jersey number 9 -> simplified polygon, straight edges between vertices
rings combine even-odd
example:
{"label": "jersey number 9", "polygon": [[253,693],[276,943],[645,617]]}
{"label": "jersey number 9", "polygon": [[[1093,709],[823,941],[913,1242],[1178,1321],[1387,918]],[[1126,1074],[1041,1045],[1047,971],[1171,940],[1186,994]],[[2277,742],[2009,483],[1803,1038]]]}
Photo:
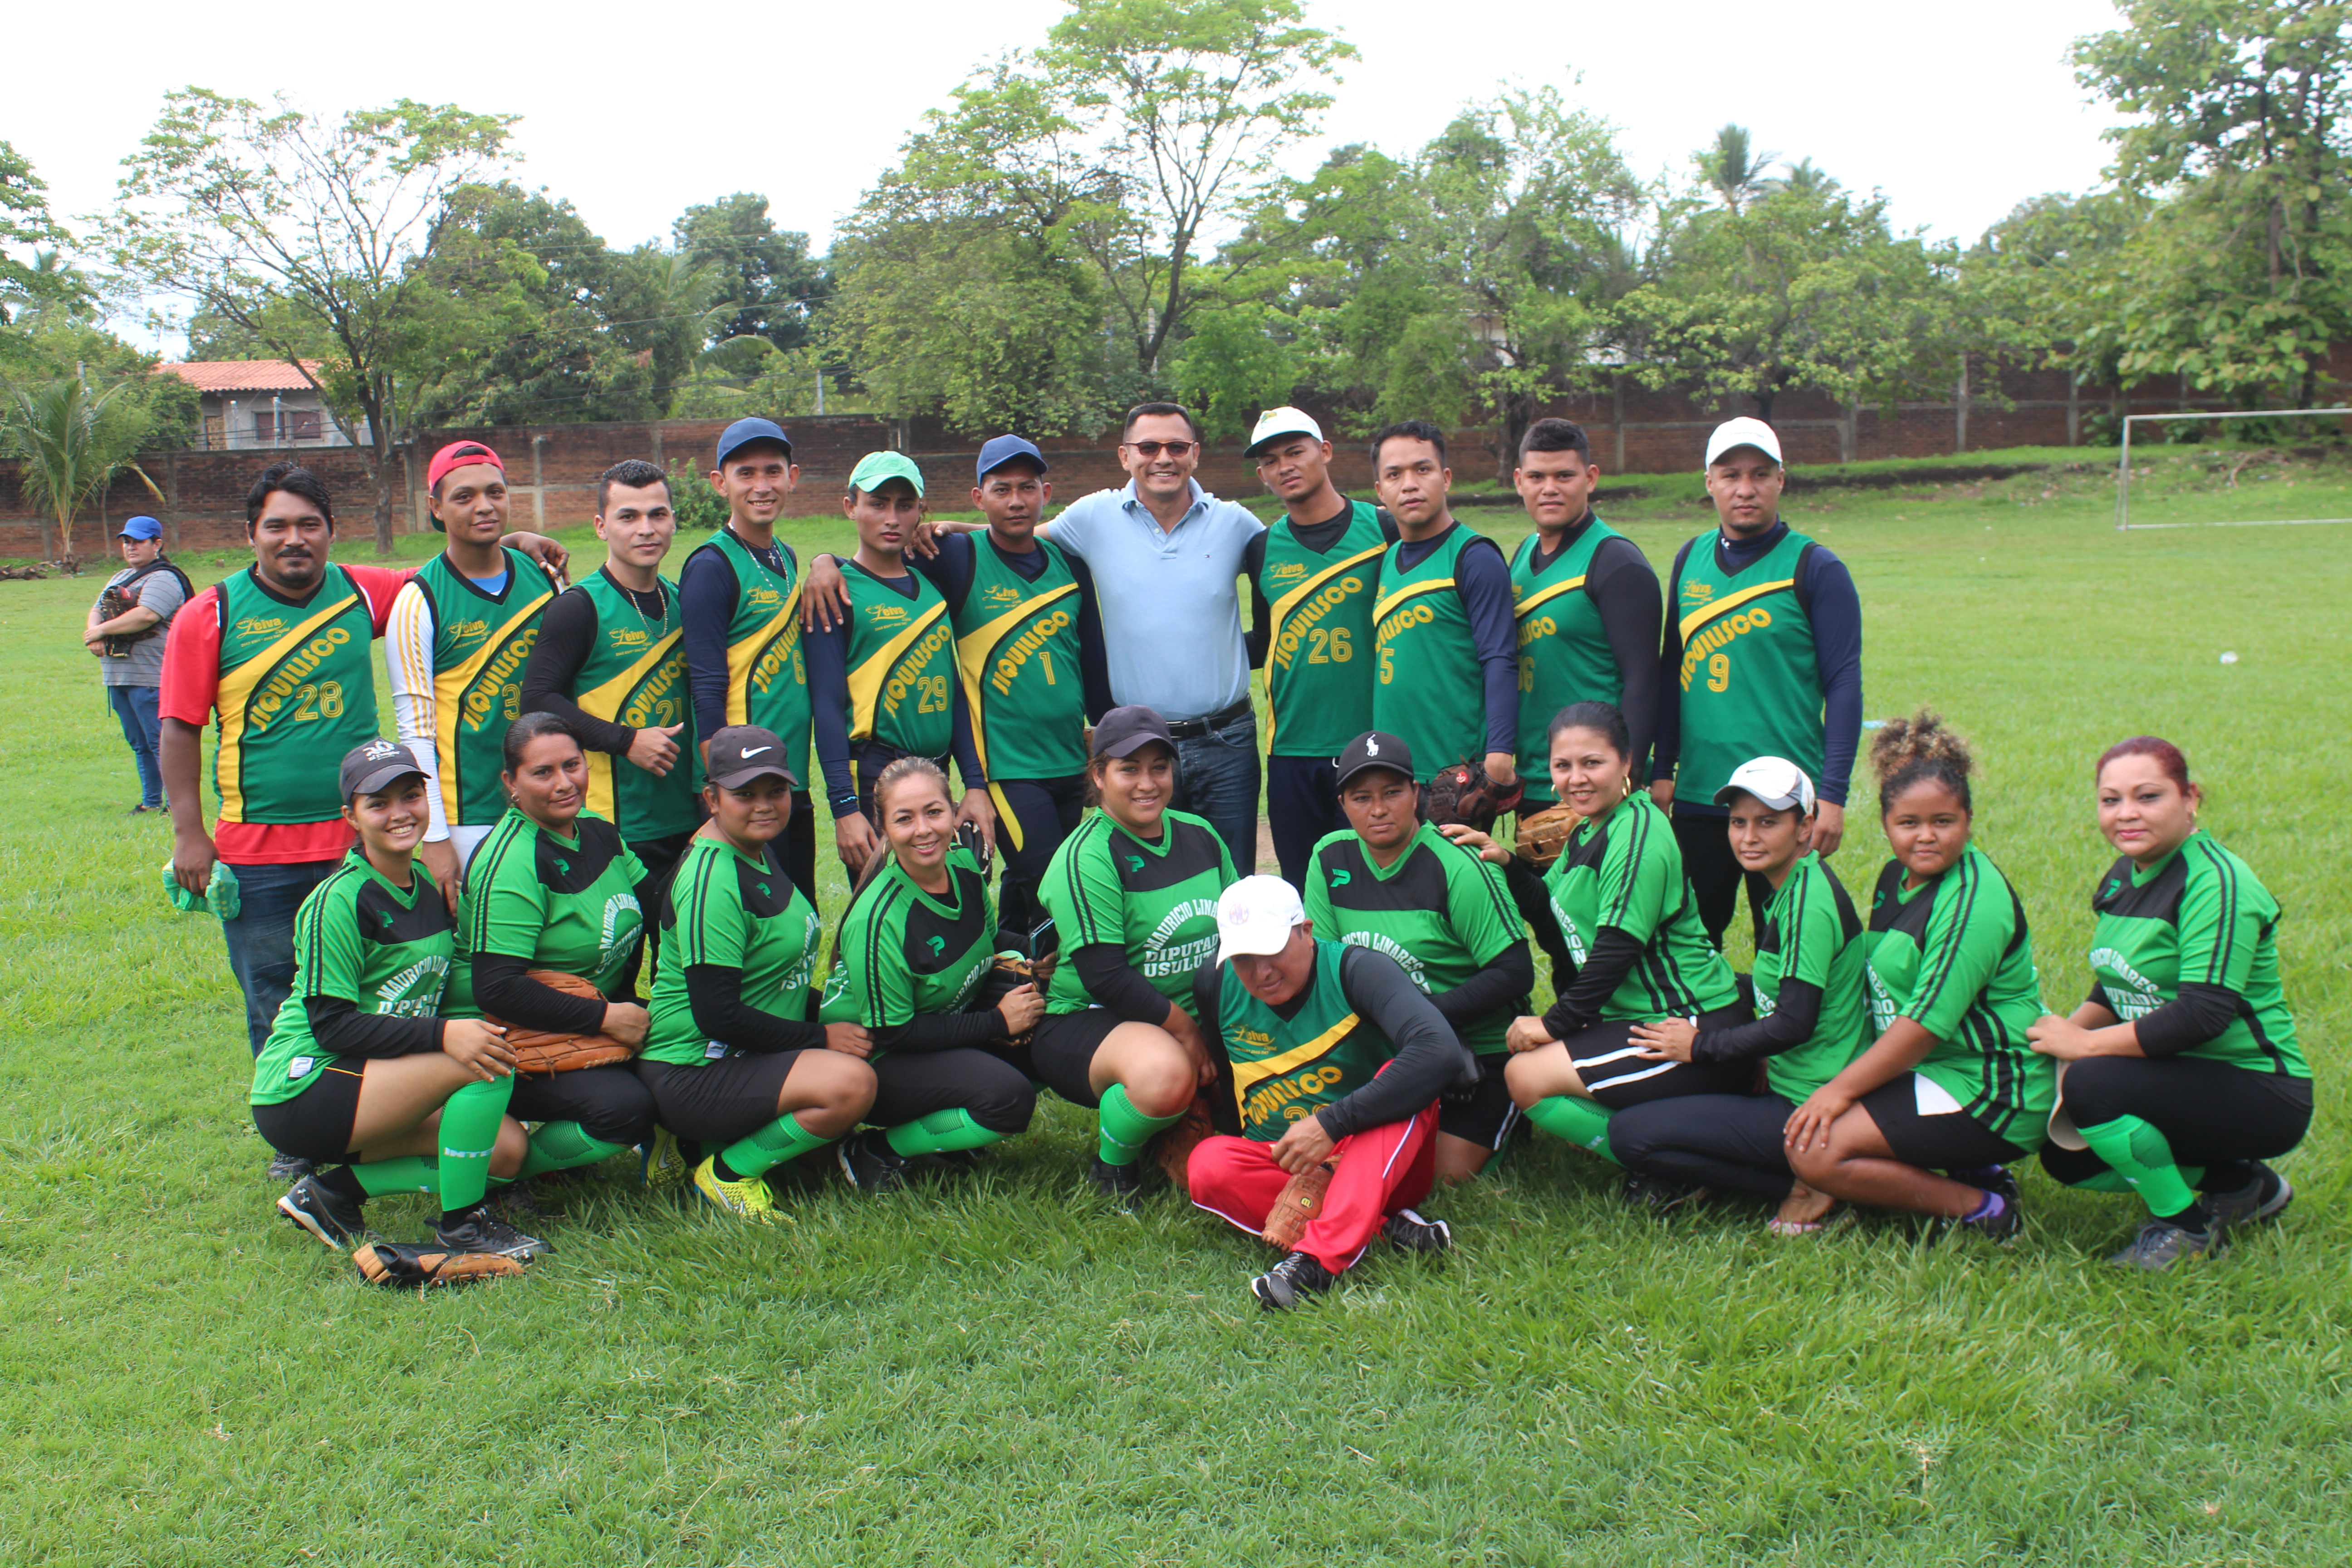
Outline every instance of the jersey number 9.
{"label": "jersey number 9", "polygon": [[1719,693],[1726,691],[1729,684],[1730,662],[1727,653],[1716,652],[1710,656],[1707,662],[1708,677],[1706,684],[1708,690]]}

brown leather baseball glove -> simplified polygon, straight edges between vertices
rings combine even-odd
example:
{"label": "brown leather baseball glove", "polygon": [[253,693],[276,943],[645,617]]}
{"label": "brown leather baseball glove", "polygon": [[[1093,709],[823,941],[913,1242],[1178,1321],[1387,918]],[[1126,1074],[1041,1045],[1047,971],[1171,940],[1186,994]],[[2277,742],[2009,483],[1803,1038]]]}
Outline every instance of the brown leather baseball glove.
{"label": "brown leather baseball glove", "polygon": [[388,1287],[422,1289],[518,1276],[527,1271],[523,1261],[498,1254],[452,1251],[436,1245],[377,1241],[360,1246],[352,1255],[363,1281]]}
{"label": "brown leather baseball glove", "polygon": [[1515,783],[1507,789],[1489,777],[1480,762],[1464,761],[1440,771],[1426,788],[1427,820],[1440,826],[1454,823],[1465,824],[1486,833],[1491,830],[1497,817],[1517,808],[1525,793],[1524,783]]}
{"label": "brown leather baseball glove", "polygon": [[1188,1166],[1191,1153],[1215,1131],[1208,1100],[1198,1094],[1181,1120],[1155,1135],[1150,1156],[1173,1187],[1185,1192],[1189,1186]]}
{"label": "brown leather baseball glove", "polygon": [[[1051,975],[1051,961],[1034,961],[1014,955],[999,953],[982,975],[975,996],[974,1010],[995,1007],[1009,993],[1024,984],[1034,984],[1042,994]],[[1015,1047],[1028,1045],[1034,1035],[1034,1027],[1005,1041]]]}
{"label": "brown leather baseball glove", "polygon": [[[488,1021],[507,1028],[506,1041],[516,1055],[516,1071],[526,1076],[542,1076],[626,1062],[636,1055],[636,1049],[601,1033],[582,1035],[536,1029],[489,1017]],[[593,985],[579,976],[547,969],[527,970],[527,978],[570,995],[603,1002],[606,1000]]]}
{"label": "brown leather baseball glove", "polygon": [[1517,821],[1515,837],[1515,853],[1539,871],[1549,868],[1583,818],[1566,805],[1558,805],[1533,814],[1522,813]]}
{"label": "brown leather baseball glove", "polygon": [[1336,1158],[1312,1166],[1307,1173],[1292,1175],[1275,1201],[1261,1232],[1264,1241],[1286,1251],[1295,1249],[1311,1218],[1321,1213],[1335,1170]]}

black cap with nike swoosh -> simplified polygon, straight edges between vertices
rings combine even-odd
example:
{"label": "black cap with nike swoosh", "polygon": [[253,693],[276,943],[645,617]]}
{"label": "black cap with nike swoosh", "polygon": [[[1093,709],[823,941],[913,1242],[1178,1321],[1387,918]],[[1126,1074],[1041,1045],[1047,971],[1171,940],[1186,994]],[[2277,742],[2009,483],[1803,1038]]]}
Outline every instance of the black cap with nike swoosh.
{"label": "black cap with nike swoosh", "polygon": [[803,782],[786,764],[784,744],[778,735],[766,728],[751,725],[730,725],[719,730],[709,741],[706,772],[709,782],[728,790],[740,788],[763,776],[781,776],[797,790]]}

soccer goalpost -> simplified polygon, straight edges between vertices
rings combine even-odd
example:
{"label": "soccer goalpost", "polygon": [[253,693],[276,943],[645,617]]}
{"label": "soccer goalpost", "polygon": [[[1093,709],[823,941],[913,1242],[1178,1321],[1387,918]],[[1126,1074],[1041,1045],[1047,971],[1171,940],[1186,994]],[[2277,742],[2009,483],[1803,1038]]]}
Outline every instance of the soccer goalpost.
{"label": "soccer goalpost", "polygon": [[[2352,416],[2352,406],[2317,409],[2239,411],[2126,415],[2123,421],[2117,483],[2117,531],[2128,531],[2131,526],[2128,520],[2132,427],[2137,423],[2175,422],[2336,416]],[[2141,524],[2142,530],[2197,526],[2277,526],[2352,522],[2352,518],[2314,518],[2305,519],[2252,521],[2233,522]]]}

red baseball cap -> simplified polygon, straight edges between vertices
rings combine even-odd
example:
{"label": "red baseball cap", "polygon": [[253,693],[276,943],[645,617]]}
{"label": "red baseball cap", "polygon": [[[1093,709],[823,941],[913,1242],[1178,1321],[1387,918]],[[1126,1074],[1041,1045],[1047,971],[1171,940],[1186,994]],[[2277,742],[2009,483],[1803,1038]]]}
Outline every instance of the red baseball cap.
{"label": "red baseball cap", "polygon": [[503,474],[503,461],[494,450],[477,441],[460,441],[448,444],[438,450],[429,461],[426,477],[428,491],[435,489],[448,473],[458,468],[484,463],[498,468]]}

